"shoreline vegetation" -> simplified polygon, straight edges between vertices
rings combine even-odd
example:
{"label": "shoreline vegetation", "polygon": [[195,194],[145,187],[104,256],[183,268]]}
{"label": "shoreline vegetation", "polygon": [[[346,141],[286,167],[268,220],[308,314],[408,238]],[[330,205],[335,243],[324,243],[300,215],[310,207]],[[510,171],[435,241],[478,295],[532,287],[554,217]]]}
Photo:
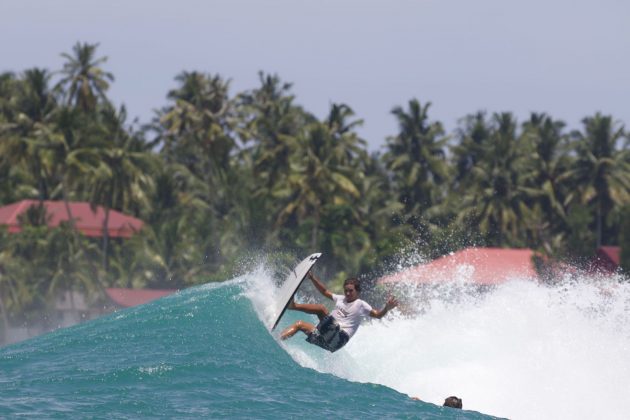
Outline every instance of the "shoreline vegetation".
{"label": "shoreline vegetation", "polygon": [[408,250],[430,259],[469,246],[530,248],[549,257],[578,264],[591,256],[600,245],[621,245],[621,268],[630,268],[630,140],[622,122],[606,114],[585,115],[580,130],[567,130],[563,122],[543,113],[532,113],[526,121],[517,121],[511,112],[489,113],[472,110],[450,134],[430,116],[430,103],[413,98],[390,112],[400,128],[385,140],[382,151],[372,153],[355,130],[363,123],[348,104],[333,104],[323,120],[297,104],[289,84],[276,75],[259,72],[259,86],[232,95],[228,78],[198,71],[181,71],[149,123],[129,122],[125,107],[115,108],[106,95],[115,76],[107,70],[107,58],[98,55],[98,44],[78,43],[64,57],[62,69],[31,68],[20,72],[0,72],[0,206],[24,199],[82,201],[137,217],[146,224],[133,238],[86,238],[69,224],[49,230],[43,207],[32,207],[22,218],[22,233],[11,234],[0,228],[0,309],[4,326],[38,319],[38,311],[49,306],[55,295],[72,289],[96,296],[104,287],[175,288],[232,278],[261,256],[284,263],[316,251],[324,253],[323,276],[339,280],[358,273],[385,274]]}

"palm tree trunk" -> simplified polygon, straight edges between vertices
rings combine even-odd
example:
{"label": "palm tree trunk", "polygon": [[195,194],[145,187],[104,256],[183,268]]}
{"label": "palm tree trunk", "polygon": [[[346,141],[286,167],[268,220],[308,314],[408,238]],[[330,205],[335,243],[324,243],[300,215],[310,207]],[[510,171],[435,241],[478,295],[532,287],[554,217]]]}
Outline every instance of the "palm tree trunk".
{"label": "palm tree trunk", "polygon": [[101,291],[102,295],[105,296],[105,288],[102,284],[99,271],[92,260],[90,259],[86,249],[79,235],[72,213],[67,194],[67,190],[65,176],[62,176],[62,195],[64,203],[70,224],[73,234],[87,261],[93,273],[93,277],[96,281],[97,288]]}
{"label": "palm tree trunk", "polygon": [[103,238],[102,249],[103,257],[102,266],[104,271],[107,272],[108,270],[108,249],[109,235],[108,226],[109,222],[110,210],[109,206],[105,206],[105,216],[103,226]]}
{"label": "palm tree trunk", "polygon": [[37,173],[36,171],[37,176],[38,188],[38,194],[39,198],[42,202],[48,198],[48,192],[46,182],[43,176],[41,176],[41,166],[39,162],[39,159],[37,159],[36,167]]}
{"label": "palm tree trunk", "polygon": [[597,211],[597,224],[596,231],[597,229],[596,238],[596,247],[598,250],[601,246],[602,242],[602,219],[601,200],[598,200]]}
{"label": "palm tree trunk", "polygon": [[76,226],[67,195],[67,189],[66,185],[65,176],[62,176],[62,193],[64,204],[67,214],[70,225],[73,231],[76,235]]}
{"label": "palm tree trunk", "polygon": [[312,250],[317,248],[318,244],[318,233],[320,221],[320,215],[319,211],[316,211],[314,219],[315,219],[315,222],[312,229],[311,236],[311,248]]}

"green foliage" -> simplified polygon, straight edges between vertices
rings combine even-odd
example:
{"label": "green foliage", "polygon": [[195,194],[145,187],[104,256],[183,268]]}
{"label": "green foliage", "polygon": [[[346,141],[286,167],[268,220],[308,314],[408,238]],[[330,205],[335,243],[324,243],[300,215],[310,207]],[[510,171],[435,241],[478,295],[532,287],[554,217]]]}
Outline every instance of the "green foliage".
{"label": "green foliage", "polygon": [[630,206],[626,206],[621,212],[622,215],[621,220],[622,218],[621,227],[619,233],[619,244],[621,252],[620,255],[620,266],[627,277],[630,272]]}
{"label": "green foliage", "polygon": [[584,133],[577,131],[573,133],[574,148],[577,154],[577,158],[570,173],[576,187],[575,192],[570,198],[575,202],[589,207],[593,212],[595,219],[590,228],[595,230],[597,246],[608,244],[616,239],[618,228],[610,223],[615,206],[622,206],[628,203],[630,191],[630,163],[627,150],[618,150],[618,144],[626,135],[622,126],[610,117],[597,113],[594,117],[583,118]]}
{"label": "green foliage", "polygon": [[567,219],[567,226],[568,228],[565,248],[561,252],[566,259],[578,264],[586,262],[587,258],[593,255],[596,248],[596,241],[595,232],[590,227],[594,216],[588,207],[578,206],[570,208]]}
{"label": "green foliage", "polygon": [[[36,316],[43,309],[49,307],[58,293],[68,290],[81,290],[91,297],[100,287],[91,272],[87,262],[91,258],[98,258],[98,251],[88,245],[81,247],[79,241],[87,241],[84,237],[74,235],[72,228],[66,224],[52,230],[46,226],[23,223],[20,232],[9,235],[5,234],[0,236],[0,293],[9,318],[16,322],[26,321]],[[87,255],[85,250],[92,250]]]}
{"label": "green foliage", "polygon": [[114,76],[103,68],[108,59],[97,54],[98,44],[76,43],[59,72],[33,68],[20,74],[0,73],[0,205],[26,199],[81,201],[138,216],[146,223],[141,232],[128,240],[108,238],[106,223],[102,239],[84,238],[71,224],[48,230],[45,212],[33,206],[23,218],[23,230],[18,235],[0,231],[0,307],[3,319],[28,317],[60,290],[81,290],[96,297],[105,286],[179,288],[207,281],[222,281],[244,271],[262,253],[272,266],[292,263],[298,257],[320,250],[326,257],[318,269],[337,286],[347,277],[362,274],[373,277],[387,270],[409,248],[430,259],[467,246],[528,247],[570,260],[590,258],[598,245],[620,243],[624,270],[628,268],[628,207],[630,203],[630,158],[624,126],[601,113],[584,119],[582,131],[565,132],[565,123],[535,112],[521,125],[511,113],[468,114],[450,136],[429,114],[430,104],[411,99],[405,108],[396,105],[392,111],[399,130],[387,138],[384,153],[368,153],[365,140],[356,132],[363,122],[347,104],[332,104],[327,115],[320,119],[297,104],[290,83],[260,71],[258,87],[231,95],[229,81],[220,76],[186,70],[175,77],[175,86],[166,93],[166,102],[147,126],[140,128],[127,122],[126,107],[114,108],[107,95]]}

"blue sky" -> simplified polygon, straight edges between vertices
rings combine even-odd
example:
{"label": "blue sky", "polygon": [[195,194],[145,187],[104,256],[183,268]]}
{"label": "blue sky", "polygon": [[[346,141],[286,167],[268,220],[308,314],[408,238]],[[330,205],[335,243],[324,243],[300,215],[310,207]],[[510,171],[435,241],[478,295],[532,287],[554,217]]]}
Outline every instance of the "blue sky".
{"label": "blue sky", "polygon": [[579,128],[581,118],[599,112],[610,114],[625,124],[630,122],[630,4],[625,0],[531,0],[523,3],[511,0],[351,0],[300,1],[222,0],[209,1],[113,0],[96,2],[87,0],[0,0],[0,71],[19,72],[34,66],[57,70],[62,66],[61,52],[70,52],[76,41],[100,43],[99,55],[110,57],[104,67],[117,77],[109,93],[116,104],[125,103],[130,114],[147,123],[156,109],[166,104],[166,92],[175,86],[174,77],[183,70],[215,73],[231,80],[231,94],[258,86],[258,70],[278,74],[284,82],[292,82],[297,102],[321,118],[326,115],[331,103],[347,103],[365,123],[359,132],[376,151],[398,130],[390,109],[414,98],[431,103],[430,118],[441,121],[449,131],[455,128],[459,118],[479,110],[490,112],[513,111],[521,121],[532,111],[545,112],[568,123],[570,128]]}

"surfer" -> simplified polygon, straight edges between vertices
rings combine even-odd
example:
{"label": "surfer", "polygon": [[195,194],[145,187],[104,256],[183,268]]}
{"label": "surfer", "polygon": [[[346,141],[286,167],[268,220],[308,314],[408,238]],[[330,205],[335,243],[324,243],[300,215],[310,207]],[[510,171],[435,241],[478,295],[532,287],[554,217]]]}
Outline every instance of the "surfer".
{"label": "surfer", "polygon": [[462,399],[459,398],[455,396],[451,396],[447,398],[446,398],[444,403],[443,406],[448,407],[461,409],[463,408],[463,404]]}
{"label": "surfer", "polygon": [[[463,404],[462,399],[455,396],[451,396],[446,398],[443,404],[444,407],[449,407],[453,408],[462,409],[463,408]],[[420,398],[416,397],[411,397],[412,400],[421,401],[422,401]]]}
{"label": "surfer", "polygon": [[359,299],[360,284],[357,278],[349,278],[344,283],[344,295],[337,295],[329,291],[313,273],[309,271],[307,275],[319,292],[335,302],[335,309],[330,313],[324,304],[298,304],[293,301],[289,304],[288,309],[300,311],[318,316],[320,322],[317,326],[305,321],[297,321],[282,332],[281,339],[286,340],[302,330],[307,336],[307,341],[329,351],[334,352],[343,347],[356,332],[362,319],[368,316],[380,319],[389,311],[398,305],[398,301],[393,297],[389,296],[382,310],[374,310],[367,302]]}

